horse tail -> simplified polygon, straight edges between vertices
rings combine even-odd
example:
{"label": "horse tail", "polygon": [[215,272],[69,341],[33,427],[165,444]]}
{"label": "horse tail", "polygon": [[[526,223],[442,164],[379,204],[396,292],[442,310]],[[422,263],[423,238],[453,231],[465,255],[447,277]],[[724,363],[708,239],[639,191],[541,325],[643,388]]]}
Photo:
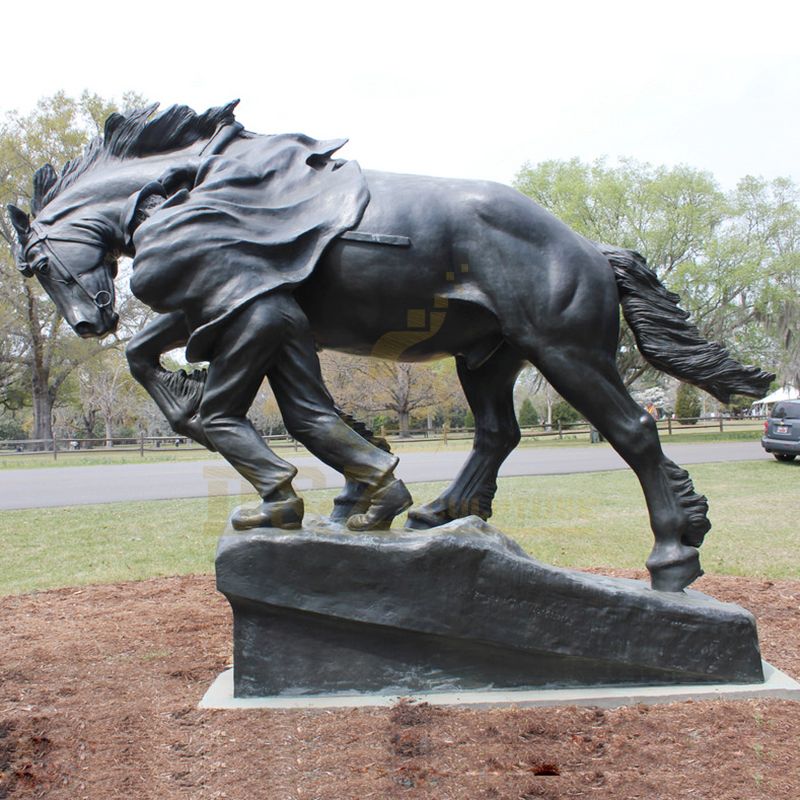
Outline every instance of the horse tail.
{"label": "horse tail", "polygon": [[756,367],[743,365],[730,357],[728,351],[719,344],[705,340],[696,327],[688,321],[689,313],[678,306],[679,296],[666,288],[648,266],[645,259],[637,252],[603,244],[595,244],[608,260],[615,274],[624,316],[634,334],[640,353],[656,368],[681,380],[698,386],[723,403],[728,403],[732,394],[743,394],[756,397],[764,396],[775,376]]}

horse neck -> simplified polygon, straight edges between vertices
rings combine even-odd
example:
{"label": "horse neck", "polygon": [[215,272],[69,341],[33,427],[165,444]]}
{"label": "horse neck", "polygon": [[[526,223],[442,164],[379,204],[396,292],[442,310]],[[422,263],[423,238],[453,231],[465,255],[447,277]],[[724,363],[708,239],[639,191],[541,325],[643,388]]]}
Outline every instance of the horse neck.
{"label": "horse neck", "polygon": [[102,230],[112,249],[123,250],[125,237],[122,227],[122,216],[129,199],[146,185],[162,176],[168,169],[178,167],[196,158],[198,154],[197,146],[186,150],[133,159],[110,159],[89,171],[43,209],[39,221],[45,225],[82,220],[91,220],[93,226]]}

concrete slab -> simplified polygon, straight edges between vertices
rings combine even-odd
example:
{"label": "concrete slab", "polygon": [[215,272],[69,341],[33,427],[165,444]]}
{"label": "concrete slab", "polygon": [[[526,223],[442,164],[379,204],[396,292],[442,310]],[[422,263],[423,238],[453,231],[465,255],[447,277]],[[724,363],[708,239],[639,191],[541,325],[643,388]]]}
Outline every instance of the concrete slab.
{"label": "concrete slab", "polygon": [[521,707],[574,705],[610,708],[638,704],[660,704],[689,701],[763,699],[770,698],[800,701],[800,683],[766,662],[762,662],[765,678],[763,683],[749,684],[664,685],[645,687],[593,687],[582,689],[504,690],[422,693],[412,695],[380,694],[293,696],[280,696],[257,698],[234,698],[233,693],[233,668],[223,671],[215,680],[199,703],[199,709],[313,709],[393,706],[402,697],[438,705],[484,708],[511,706]]}

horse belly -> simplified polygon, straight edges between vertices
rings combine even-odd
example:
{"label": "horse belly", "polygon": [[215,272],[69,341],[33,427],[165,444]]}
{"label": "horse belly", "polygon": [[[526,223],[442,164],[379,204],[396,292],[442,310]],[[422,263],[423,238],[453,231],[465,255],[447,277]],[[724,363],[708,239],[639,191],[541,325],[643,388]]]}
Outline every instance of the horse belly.
{"label": "horse belly", "polygon": [[437,290],[436,282],[430,279],[430,271],[399,248],[339,241],[331,245],[312,276],[297,293],[298,300],[309,318],[316,340],[321,347],[360,355],[392,358],[397,360],[401,352],[414,345],[422,358],[444,354],[444,342],[434,341],[438,326],[436,317],[431,318]]}

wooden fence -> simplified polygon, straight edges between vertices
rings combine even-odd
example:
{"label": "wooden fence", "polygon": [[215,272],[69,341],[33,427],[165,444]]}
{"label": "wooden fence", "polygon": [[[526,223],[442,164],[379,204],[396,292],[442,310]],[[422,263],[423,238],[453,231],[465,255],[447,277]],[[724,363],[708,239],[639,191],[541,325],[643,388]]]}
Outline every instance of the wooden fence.
{"label": "wooden fence", "polygon": [[[55,459],[77,453],[127,453],[136,452],[143,457],[149,453],[162,453],[166,451],[201,451],[205,449],[190,440],[179,436],[147,436],[143,434],[138,437],[121,437],[92,439],[82,438],[54,438],[50,440],[0,440],[0,455],[5,457],[49,454]],[[752,417],[736,418],[719,416],[678,420],[667,419],[657,422],[661,437],[687,432],[712,431],[721,433],[737,431],[759,433],[765,417]],[[401,437],[398,430],[383,428],[379,433],[391,443],[413,443],[438,442],[446,445],[450,442],[469,441],[474,437],[474,428],[452,429],[445,427],[432,429],[416,429]],[[522,429],[523,440],[550,439],[573,439],[597,442],[602,440],[598,433],[585,420],[569,424],[539,425]],[[287,434],[262,437],[270,446],[277,449],[288,448],[297,451],[299,444]]]}

